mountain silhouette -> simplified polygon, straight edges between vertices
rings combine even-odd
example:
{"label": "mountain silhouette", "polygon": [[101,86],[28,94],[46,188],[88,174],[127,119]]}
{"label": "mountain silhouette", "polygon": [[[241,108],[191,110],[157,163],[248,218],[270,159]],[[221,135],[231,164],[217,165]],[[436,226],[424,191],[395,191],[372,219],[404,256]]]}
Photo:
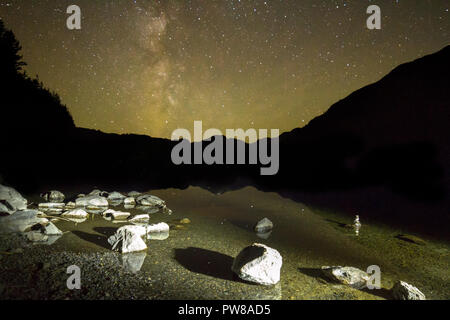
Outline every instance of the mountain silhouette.
{"label": "mountain silhouette", "polygon": [[[6,29],[0,19],[0,106],[2,149],[0,160],[0,179],[24,192],[35,192],[58,188],[85,190],[91,186],[107,189],[125,189],[184,188],[195,185],[217,192],[253,185],[263,190],[274,191],[303,202],[346,210],[351,214],[355,208],[364,209],[368,215],[378,215],[377,206],[380,202],[391,208],[382,210],[393,217],[399,209],[398,222],[407,217],[416,224],[425,216],[436,216],[434,229],[447,225],[449,217],[450,156],[448,140],[449,108],[449,94],[448,87],[450,56],[450,45],[438,52],[399,66],[379,81],[358,90],[336,103],[327,111],[304,126],[278,136],[280,155],[279,174],[272,176],[260,176],[260,165],[174,165],[171,160],[171,150],[178,142],[146,136],[127,134],[107,134],[100,131],[75,127],[72,117],[55,93],[50,92],[39,80],[30,78],[23,70],[24,63],[20,54],[20,45],[11,31]],[[412,205],[396,201],[397,195]],[[250,146],[245,144],[247,155]],[[210,142],[203,142],[204,149]]]}

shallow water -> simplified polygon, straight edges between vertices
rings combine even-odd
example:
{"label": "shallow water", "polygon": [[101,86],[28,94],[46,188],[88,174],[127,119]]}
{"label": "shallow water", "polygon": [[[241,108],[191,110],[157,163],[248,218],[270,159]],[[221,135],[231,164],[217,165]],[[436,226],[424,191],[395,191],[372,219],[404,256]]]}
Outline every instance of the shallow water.
{"label": "shallow water", "polygon": [[[161,212],[150,215],[150,224],[164,222],[175,225],[174,220],[188,218],[192,221],[182,229],[170,231],[170,236],[165,240],[148,240],[148,252],[123,255],[121,267],[135,273],[148,275],[154,282],[153,286],[144,288],[150,297],[161,299],[381,299],[390,298],[389,290],[397,279],[411,283],[420,289],[430,299],[450,299],[449,265],[450,261],[448,245],[428,241],[424,247],[395,238],[397,231],[381,226],[365,225],[361,216],[363,226],[358,237],[352,229],[340,227],[340,223],[352,223],[339,215],[319,211],[283,198],[275,193],[264,193],[251,187],[216,195],[195,186],[185,190],[169,189],[150,192],[163,199],[174,213],[170,215]],[[125,223],[115,223],[93,214],[86,222],[76,224],[72,222],[60,221],[54,222],[65,234],[47,249],[53,252],[62,252],[66,251],[87,254],[94,252],[111,253],[111,248],[106,239]],[[273,287],[265,287],[242,282],[230,271],[233,258],[245,247],[255,242],[262,243],[278,250],[283,258],[280,283]],[[365,271],[369,265],[378,265],[381,270],[382,289],[363,291],[332,283],[323,278],[319,269],[326,265],[355,266]],[[254,224],[265,216],[274,223],[274,230],[267,239],[260,238],[253,230]],[[127,210],[120,206],[113,209],[139,214],[144,212],[135,209]]]}

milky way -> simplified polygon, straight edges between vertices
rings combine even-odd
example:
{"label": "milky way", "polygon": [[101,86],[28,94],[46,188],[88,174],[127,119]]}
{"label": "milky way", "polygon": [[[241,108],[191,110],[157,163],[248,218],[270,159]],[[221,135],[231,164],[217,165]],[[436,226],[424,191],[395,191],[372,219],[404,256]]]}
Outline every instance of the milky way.
{"label": "milky way", "polygon": [[[306,125],[311,119],[324,112],[335,102],[357,89],[378,80],[398,65],[436,51],[449,44],[449,2],[445,0],[321,1],[278,0],[266,1],[159,1],[27,0],[0,0],[0,16],[15,33],[22,45],[24,58],[28,62],[27,72],[33,76],[37,74],[47,87],[58,93],[71,112],[78,126],[98,129],[108,132],[145,134],[157,137],[169,137],[175,128],[192,128],[194,120],[202,120],[204,128],[278,128],[282,132]],[[66,26],[66,8],[72,4],[79,5],[82,13],[82,30],[68,30]],[[383,24],[381,30],[367,30],[367,7],[372,4],[380,5]]]}

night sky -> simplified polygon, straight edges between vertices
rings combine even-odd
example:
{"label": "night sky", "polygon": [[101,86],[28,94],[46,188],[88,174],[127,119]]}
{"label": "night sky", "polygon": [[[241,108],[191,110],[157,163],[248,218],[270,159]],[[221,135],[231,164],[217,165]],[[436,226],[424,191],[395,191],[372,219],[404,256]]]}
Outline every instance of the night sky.
{"label": "night sky", "polygon": [[[77,126],[118,133],[136,133],[169,138],[175,128],[186,128],[192,131],[194,120],[203,120],[203,128],[268,128],[278,128],[282,132],[306,125],[313,118],[323,113],[335,102],[359,88],[376,81],[400,64],[437,51],[450,43],[449,0],[356,0],[352,1],[290,0],[227,1],[201,0],[187,1],[113,0],[0,0],[0,16],[22,44],[28,74],[39,77],[45,85],[59,94],[73,116]],[[66,28],[66,8],[73,3],[81,7],[82,13],[82,29],[73,31]],[[382,30],[367,30],[367,7],[372,4],[380,5],[382,15]]]}

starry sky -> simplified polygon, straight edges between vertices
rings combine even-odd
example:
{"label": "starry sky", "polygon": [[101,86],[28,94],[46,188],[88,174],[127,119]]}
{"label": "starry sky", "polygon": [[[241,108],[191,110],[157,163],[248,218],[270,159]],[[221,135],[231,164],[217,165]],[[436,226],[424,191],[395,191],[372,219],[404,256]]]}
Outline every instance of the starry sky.
{"label": "starry sky", "polygon": [[[0,17],[21,42],[28,74],[39,78],[49,88],[58,93],[71,112],[77,126],[117,133],[135,133],[168,138],[177,127],[192,130],[194,120],[203,120],[203,128],[217,128],[225,132],[226,128],[276,128],[283,132],[306,125],[310,120],[326,111],[332,104],[360,88],[378,80],[400,64],[437,51],[450,43],[449,0],[355,0],[351,1],[315,0],[110,0],[0,0]],[[67,6],[77,4],[82,12],[82,30],[67,30]],[[368,30],[366,26],[367,8],[372,3],[381,7],[381,30]]]}

